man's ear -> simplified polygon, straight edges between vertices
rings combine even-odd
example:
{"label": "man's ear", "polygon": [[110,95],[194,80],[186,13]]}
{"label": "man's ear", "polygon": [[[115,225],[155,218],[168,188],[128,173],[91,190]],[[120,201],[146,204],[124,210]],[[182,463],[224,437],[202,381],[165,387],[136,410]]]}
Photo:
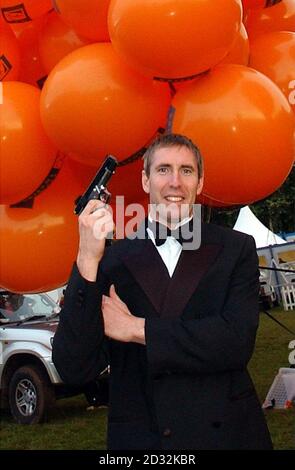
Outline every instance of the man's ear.
{"label": "man's ear", "polygon": [[145,193],[149,194],[150,190],[149,179],[147,175],[146,174],[145,170],[142,170],[142,186]]}
{"label": "man's ear", "polygon": [[204,182],[204,177],[202,176],[199,180],[197,190],[197,195],[200,195],[202,191]]}

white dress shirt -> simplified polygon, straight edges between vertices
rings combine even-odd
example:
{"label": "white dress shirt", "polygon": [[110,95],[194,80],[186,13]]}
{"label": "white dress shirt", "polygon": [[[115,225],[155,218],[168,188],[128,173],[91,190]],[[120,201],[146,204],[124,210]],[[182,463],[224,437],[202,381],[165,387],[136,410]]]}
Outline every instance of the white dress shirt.
{"label": "white dress shirt", "polygon": [[[172,277],[182,251],[182,246],[175,238],[171,236],[167,236],[166,241],[162,245],[158,246],[156,245],[153,231],[147,226],[147,232],[151,240],[154,244],[164,263],[168,271],[170,277]],[[181,226],[187,223],[192,217],[185,219],[174,228],[176,229]],[[149,213],[148,217],[150,222],[154,222],[152,218]]]}

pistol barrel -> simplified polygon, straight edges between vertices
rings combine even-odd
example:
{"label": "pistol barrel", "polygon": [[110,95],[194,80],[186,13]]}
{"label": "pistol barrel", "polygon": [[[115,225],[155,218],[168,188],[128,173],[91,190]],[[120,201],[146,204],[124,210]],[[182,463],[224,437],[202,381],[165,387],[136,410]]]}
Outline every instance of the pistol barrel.
{"label": "pistol barrel", "polygon": [[74,213],[78,215],[82,212],[89,200],[94,199],[98,199],[105,194],[106,186],[109,180],[114,173],[118,163],[115,157],[108,155],[105,160],[102,166],[101,166],[85,192],[78,200],[74,210]]}

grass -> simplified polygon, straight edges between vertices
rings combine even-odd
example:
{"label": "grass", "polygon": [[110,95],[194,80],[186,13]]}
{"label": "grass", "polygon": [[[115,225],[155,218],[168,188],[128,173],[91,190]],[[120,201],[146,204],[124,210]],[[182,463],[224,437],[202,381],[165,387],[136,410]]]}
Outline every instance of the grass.
{"label": "grass", "polygon": [[[264,314],[261,313],[260,325],[257,337],[255,352],[249,365],[249,369],[262,403],[280,367],[289,367],[288,357],[291,351],[288,347],[291,340],[295,338],[295,334],[294,336],[285,330]],[[287,410],[282,410],[274,409],[265,411],[267,421],[274,445],[275,449],[289,449],[295,450],[295,407]],[[273,308],[270,313],[278,320],[295,333],[295,311],[284,311],[278,308]]]}
{"label": "grass", "polygon": [[[9,414],[1,412],[0,437],[0,449],[17,450],[98,450],[105,449],[106,425],[107,409],[99,409],[92,411],[86,411],[87,403],[83,395],[74,398],[59,400],[50,413],[48,422],[43,424],[31,426],[23,426],[15,424]],[[249,368],[261,401],[263,401],[280,367],[288,367],[289,343],[294,337],[262,313],[254,355],[250,363]],[[275,449],[295,449],[295,408],[285,410],[269,410],[265,411],[266,416],[274,444]],[[271,311],[272,315],[295,332],[295,311],[285,312],[277,308]]]}
{"label": "grass", "polygon": [[97,409],[93,411],[86,411],[88,405],[83,395],[81,396],[59,400],[54,408],[50,412],[49,418],[48,422],[39,425],[27,426],[17,425],[8,414],[2,417],[1,423],[0,440],[0,449],[15,450],[80,450],[105,449],[106,425],[107,409]]}

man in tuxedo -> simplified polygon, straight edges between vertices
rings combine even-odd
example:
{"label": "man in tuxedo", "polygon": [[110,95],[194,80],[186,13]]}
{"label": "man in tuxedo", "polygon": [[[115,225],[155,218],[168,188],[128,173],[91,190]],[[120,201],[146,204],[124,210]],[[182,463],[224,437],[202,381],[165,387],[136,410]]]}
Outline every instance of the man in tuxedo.
{"label": "man in tuxedo", "polygon": [[[176,134],[160,136],[145,153],[142,181],[144,191],[149,194],[151,209],[143,231],[144,235],[117,241],[105,250],[105,235],[114,228],[110,211],[100,201],[91,200],[79,217],[80,242],[79,251],[66,292],[63,311],[53,345],[53,360],[63,380],[76,385],[91,382],[106,365],[110,363],[110,386],[108,428],[108,449],[162,449],[272,449],[271,441],[265,421],[247,366],[253,352],[259,317],[258,301],[259,275],[254,239],[247,235],[214,225],[197,222],[192,218],[194,203],[203,186],[203,167],[200,152],[190,139]],[[200,243],[193,243],[174,236],[175,232],[189,232],[188,227],[194,227],[192,235],[199,231]],[[166,239],[158,239],[163,225],[170,230]]]}

